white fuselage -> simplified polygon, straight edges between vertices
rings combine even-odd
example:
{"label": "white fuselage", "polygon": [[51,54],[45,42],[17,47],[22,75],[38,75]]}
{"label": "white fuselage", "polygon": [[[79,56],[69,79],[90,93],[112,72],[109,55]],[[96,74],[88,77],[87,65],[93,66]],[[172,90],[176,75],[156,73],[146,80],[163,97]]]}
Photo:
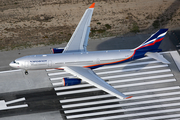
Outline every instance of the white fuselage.
{"label": "white fuselage", "polygon": [[83,66],[96,65],[104,63],[110,63],[122,60],[127,58],[133,55],[134,51],[128,50],[111,50],[107,51],[101,51],[83,52],[66,53],[52,54],[36,55],[32,55],[19,58],[14,61],[16,62],[12,62],[11,61],[10,66],[27,70],[44,69],[60,68],[66,66]]}

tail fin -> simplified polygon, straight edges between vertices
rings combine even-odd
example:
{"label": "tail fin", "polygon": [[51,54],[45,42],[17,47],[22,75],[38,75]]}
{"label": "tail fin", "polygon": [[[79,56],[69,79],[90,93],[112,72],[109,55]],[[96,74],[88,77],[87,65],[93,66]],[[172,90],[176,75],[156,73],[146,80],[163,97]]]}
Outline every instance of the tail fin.
{"label": "tail fin", "polygon": [[149,38],[143,43],[141,45],[134,49],[132,50],[144,51],[148,51],[146,52],[151,51],[157,50],[161,42],[166,34],[168,30],[169,29],[160,29],[160,30],[156,32],[156,33],[151,35],[150,38]]}

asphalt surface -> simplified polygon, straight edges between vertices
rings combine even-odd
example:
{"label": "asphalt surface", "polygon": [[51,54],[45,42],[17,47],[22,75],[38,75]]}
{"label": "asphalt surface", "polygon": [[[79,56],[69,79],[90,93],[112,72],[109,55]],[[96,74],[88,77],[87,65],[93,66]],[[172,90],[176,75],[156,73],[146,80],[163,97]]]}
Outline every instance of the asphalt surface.
{"label": "asphalt surface", "polygon": [[[28,106],[27,108],[23,108],[7,110],[2,110],[0,115],[0,119],[2,117],[18,115],[28,114],[37,113],[47,112],[52,111],[59,110],[60,106],[60,105],[58,101],[58,97],[56,95],[54,91],[54,89],[52,89],[48,91],[41,89],[43,90],[38,89],[37,91],[35,90],[27,91],[29,90],[15,92],[0,94],[0,99],[7,100],[7,101],[19,98],[25,97],[26,99],[25,101],[17,103],[19,104],[23,104],[24,102],[29,105]],[[14,103],[13,105],[15,105]]]}

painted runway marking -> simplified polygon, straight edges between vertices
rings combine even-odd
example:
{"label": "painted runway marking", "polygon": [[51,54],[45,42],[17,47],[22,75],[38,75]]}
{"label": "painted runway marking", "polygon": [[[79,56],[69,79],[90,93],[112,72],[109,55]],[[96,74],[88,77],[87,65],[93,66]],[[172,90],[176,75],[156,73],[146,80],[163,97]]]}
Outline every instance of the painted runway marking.
{"label": "painted runway marking", "polygon": [[25,101],[25,98],[21,98],[19,99],[14,100],[6,102],[4,101],[6,100],[0,100],[0,110],[3,110],[14,109],[27,107],[29,106],[26,104],[20,105],[16,105],[10,106],[10,104],[12,104],[20,102]]}
{"label": "painted runway marking", "polygon": [[16,72],[23,71],[20,69],[16,69],[18,70],[13,70],[5,71],[1,71],[0,74],[5,73]]}
{"label": "painted runway marking", "polygon": [[[112,86],[115,88],[119,88],[130,87],[134,86],[147,85],[161,83],[170,82],[177,81],[174,79],[169,79],[167,80],[153,81],[140,83],[128,84],[124,85]],[[59,92],[55,93],[59,96],[60,95],[74,94],[79,93],[91,92],[95,91],[99,91],[101,89],[97,88],[88,88],[90,89],[80,90],[75,90],[71,91]],[[60,88],[55,88],[55,91],[58,91],[59,89]]]}
{"label": "painted runway marking", "polygon": [[138,113],[130,114],[113,116],[106,117],[102,117],[90,119],[84,119],[87,120],[103,120],[116,119],[130,117],[138,116],[149,115],[157,114],[164,113],[179,112],[180,110],[180,108],[177,108],[173,109],[163,110],[155,111],[151,111]]}
{"label": "painted runway marking", "polygon": [[[134,95],[135,94],[139,94],[151,92],[163,91],[172,90],[180,89],[180,87],[179,86],[176,86],[172,87],[163,88],[153,89],[143,90],[130,92],[126,92],[123,94],[130,94]],[[78,98],[76,98],[72,99],[74,98],[71,99],[61,100],[61,103],[65,103],[79,101],[92,100],[92,99],[103,98],[112,97],[112,95],[108,94],[104,95],[101,95],[88,97]]]}
{"label": "painted runway marking", "polygon": [[84,114],[72,115],[67,116],[68,119],[78,118],[90,116],[101,115],[115,113],[125,112],[134,111],[143,110],[155,108],[168,107],[176,106],[180,106],[180,103],[173,103],[171,104],[167,104],[155,105],[143,107],[132,108],[117,110],[105,111],[101,112],[89,113]]}
{"label": "painted runway marking", "polygon": [[178,52],[177,51],[173,51],[169,53],[172,55],[170,56],[172,56],[174,61],[176,65],[180,72],[180,57]]}
{"label": "painted runway marking", "polygon": [[[180,113],[180,102],[179,104],[180,96],[180,87],[176,85],[176,80],[169,67],[169,66],[149,58],[145,58],[140,61],[137,60],[133,63],[129,63],[110,66],[103,66],[93,71],[108,83],[118,90],[122,92],[126,95],[132,95],[133,97],[127,100],[121,100],[111,95],[106,93],[99,89],[85,82],[82,84],[72,86],[68,86],[62,87],[62,83],[61,79],[65,77],[73,77],[73,76],[63,71],[53,70],[47,72],[56,92],[57,96],[60,96],[60,103],[67,119],[69,120],[74,119],[83,120],[87,119],[100,120],[107,120],[123,118],[128,119],[143,120],[160,119],[177,118],[171,116],[174,115],[180,118],[180,115],[175,113]],[[168,52],[160,54],[170,54]]]}

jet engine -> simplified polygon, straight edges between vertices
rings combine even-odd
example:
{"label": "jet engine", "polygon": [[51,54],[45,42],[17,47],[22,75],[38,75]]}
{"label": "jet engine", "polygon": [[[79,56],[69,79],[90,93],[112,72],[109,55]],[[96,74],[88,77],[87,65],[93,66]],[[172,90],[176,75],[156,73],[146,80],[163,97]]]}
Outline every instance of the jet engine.
{"label": "jet engine", "polygon": [[65,48],[52,48],[51,51],[52,54],[62,53],[64,49]]}
{"label": "jet engine", "polygon": [[81,83],[81,79],[75,78],[63,78],[63,82],[62,80],[64,86],[69,86],[76,85]]}

